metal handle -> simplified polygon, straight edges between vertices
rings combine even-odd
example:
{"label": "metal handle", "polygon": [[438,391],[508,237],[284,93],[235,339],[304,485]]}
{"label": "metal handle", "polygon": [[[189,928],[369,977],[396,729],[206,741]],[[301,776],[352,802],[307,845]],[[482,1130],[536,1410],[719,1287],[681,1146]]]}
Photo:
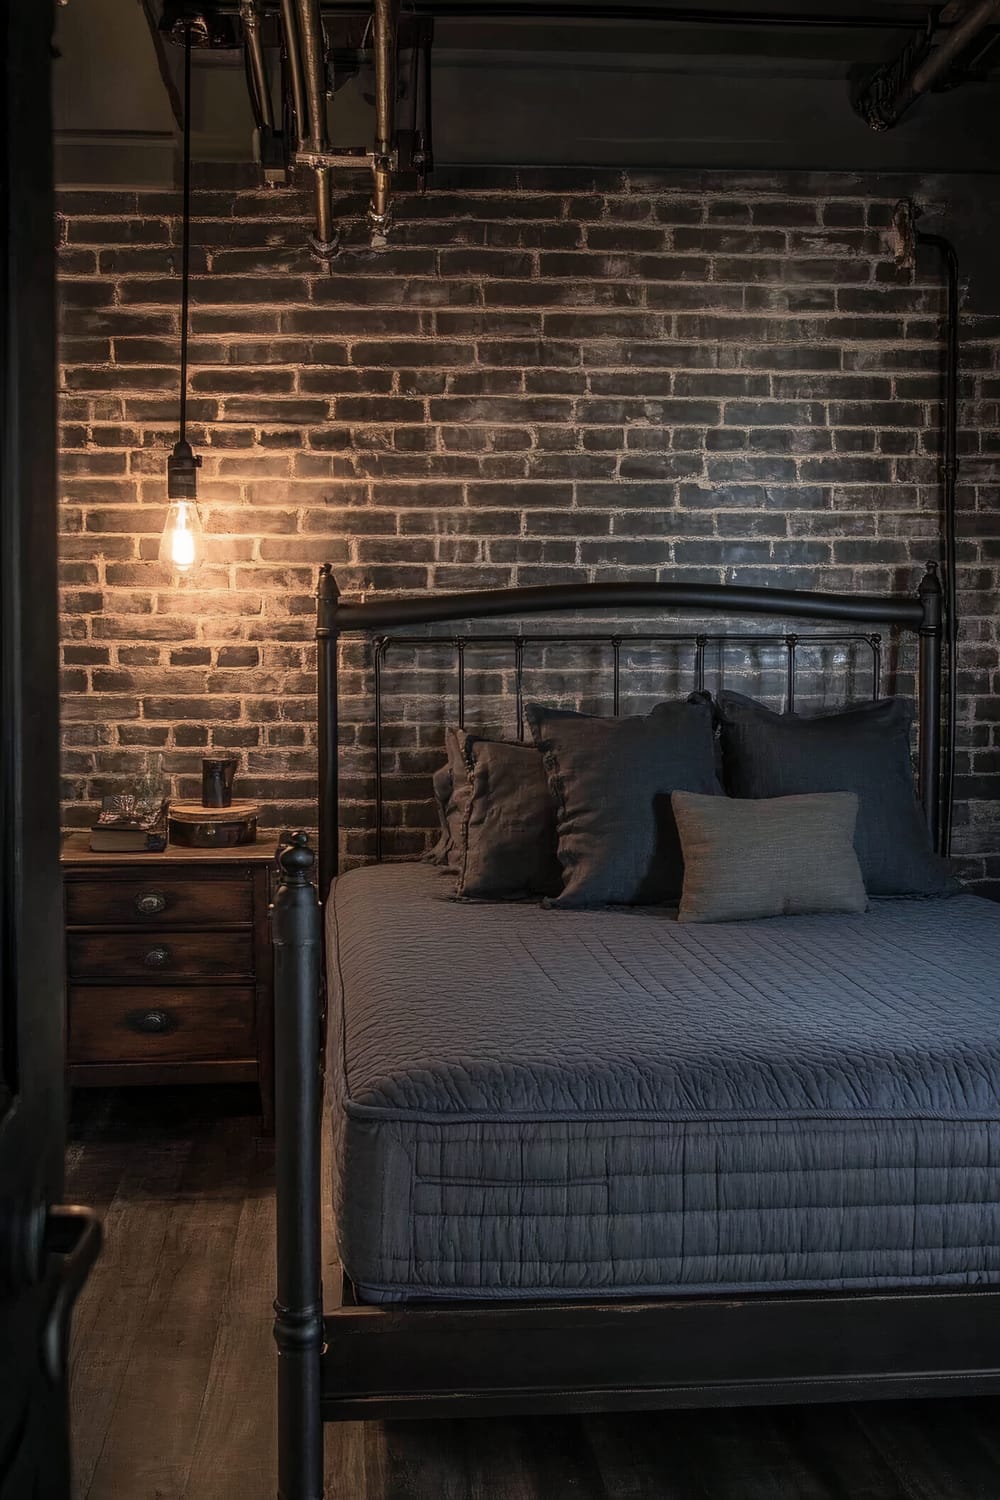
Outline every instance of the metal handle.
{"label": "metal handle", "polygon": [[153,1009],[143,1013],[138,1013],[129,1018],[130,1023],[134,1029],[146,1034],[162,1034],[172,1029],[173,1022],[169,1014],[165,1010]]}
{"label": "metal handle", "polygon": [[49,1379],[55,1384],[64,1379],[70,1315],[100,1250],[102,1237],[100,1220],[91,1208],[58,1204],[49,1208],[45,1226],[44,1249],[49,1253],[63,1258],[43,1334],[43,1365]]}
{"label": "metal handle", "polygon": [[171,957],[171,953],[169,949],[163,946],[157,946],[150,949],[143,957],[143,965],[149,968],[162,968],[167,965]]}
{"label": "metal handle", "polygon": [[138,913],[143,916],[154,916],[164,911],[167,904],[167,898],[162,892],[154,891],[140,893],[135,899],[135,907]]}

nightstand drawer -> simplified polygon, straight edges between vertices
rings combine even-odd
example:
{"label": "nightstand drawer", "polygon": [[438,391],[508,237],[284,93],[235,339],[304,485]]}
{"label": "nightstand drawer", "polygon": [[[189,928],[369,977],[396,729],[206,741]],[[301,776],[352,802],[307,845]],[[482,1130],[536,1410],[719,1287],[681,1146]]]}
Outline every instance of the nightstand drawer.
{"label": "nightstand drawer", "polygon": [[254,975],[252,934],[236,932],[213,933],[168,930],[100,933],[71,933],[68,938],[67,959],[69,980],[92,980],[197,978],[214,979],[252,979]]}
{"label": "nightstand drawer", "polygon": [[69,880],[66,887],[66,919],[69,926],[188,926],[248,923],[252,921],[253,895],[250,879],[204,879],[196,881],[166,877],[152,870],[148,877],[106,880]]}
{"label": "nightstand drawer", "polygon": [[70,989],[68,1055],[70,1064],[110,1062],[187,1061],[201,1059],[247,1059],[256,1055],[254,999],[253,988],[207,986],[183,988],[168,987],[89,986]]}

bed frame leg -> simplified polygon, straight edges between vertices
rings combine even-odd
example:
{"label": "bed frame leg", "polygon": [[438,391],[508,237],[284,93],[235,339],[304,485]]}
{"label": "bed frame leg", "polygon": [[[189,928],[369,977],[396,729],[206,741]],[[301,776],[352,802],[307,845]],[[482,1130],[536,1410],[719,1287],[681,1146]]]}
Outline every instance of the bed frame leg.
{"label": "bed frame leg", "polygon": [[320,973],[321,963],[321,910],[311,878],[314,857],[305,832],[298,832],[278,849],[280,877],[271,913],[275,971],[275,1131],[277,1223],[277,1291],[273,1332],[278,1349],[278,1500],[323,1500],[323,1433],[320,1376],[323,1335],[321,1264],[320,1168],[322,1074]]}

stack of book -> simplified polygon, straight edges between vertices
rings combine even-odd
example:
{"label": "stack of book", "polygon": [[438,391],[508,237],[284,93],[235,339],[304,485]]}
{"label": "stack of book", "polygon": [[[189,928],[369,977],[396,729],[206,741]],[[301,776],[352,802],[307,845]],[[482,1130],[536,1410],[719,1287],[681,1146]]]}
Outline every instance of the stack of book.
{"label": "stack of book", "polygon": [[120,853],[159,852],[166,848],[168,803],[164,799],[158,806],[145,803],[127,795],[103,797],[101,814],[90,832],[90,849],[94,852]]}

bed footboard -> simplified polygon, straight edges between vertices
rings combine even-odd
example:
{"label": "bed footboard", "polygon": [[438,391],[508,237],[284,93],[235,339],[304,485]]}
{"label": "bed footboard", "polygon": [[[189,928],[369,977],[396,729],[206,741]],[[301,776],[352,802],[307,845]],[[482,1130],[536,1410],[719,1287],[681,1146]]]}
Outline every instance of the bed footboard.
{"label": "bed footboard", "polygon": [[300,832],[283,841],[277,856],[280,875],[271,914],[275,972],[275,1052],[277,1264],[274,1334],[278,1349],[278,1500],[323,1500],[323,1429],[320,1382],[323,1335],[320,1180],[322,1065],[321,1040],[321,910],[311,877],[314,858],[306,833]]}

